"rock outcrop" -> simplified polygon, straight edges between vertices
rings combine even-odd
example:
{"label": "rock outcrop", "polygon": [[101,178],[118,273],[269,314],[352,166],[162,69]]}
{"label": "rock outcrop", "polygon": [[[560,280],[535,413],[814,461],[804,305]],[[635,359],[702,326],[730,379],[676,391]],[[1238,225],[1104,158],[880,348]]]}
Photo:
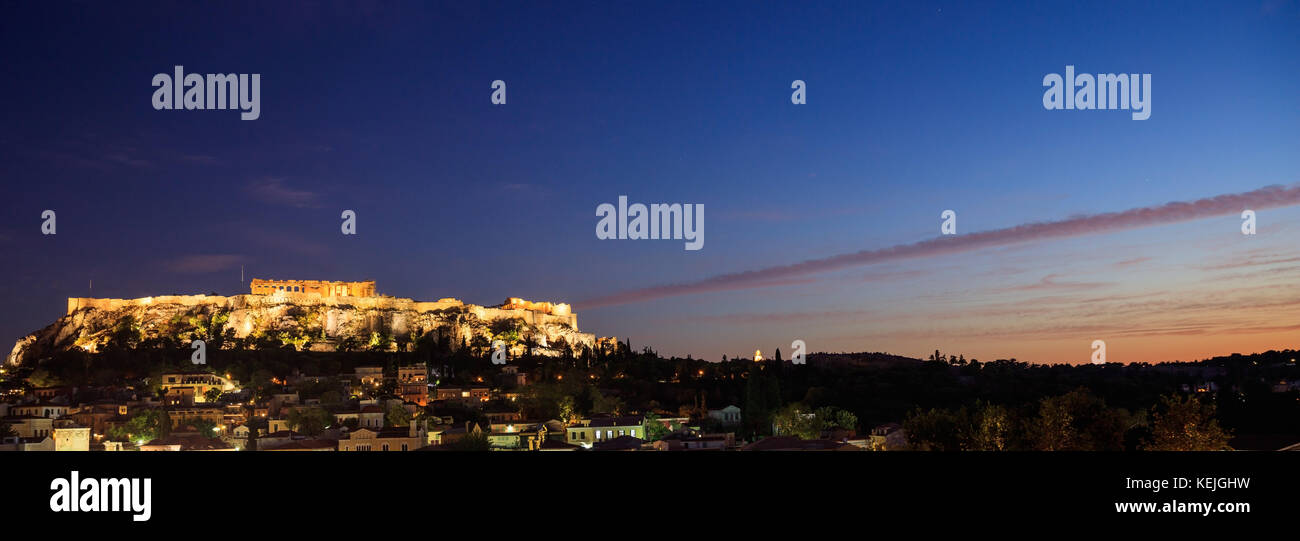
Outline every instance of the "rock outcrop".
{"label": "rock outcrop", "polygon": [[450,299],[431,302],[380,296],[352,297],[282,292],[269,295],[193,296],[166,296],[126,299],[69,298],[67,314],[46,327],[18,340],[5,362],[21,365],[63,350],[78,348],[94,352],[113,343],[130,346],[185,345],[195,339],[214,341],[224,348],[279,346],[324,351],[343,349],[395,349],[424,339],[444,340],[453,350],[467,344],[483,347],[500,338],[518,352],[529,346],[537,353],[555,355],[595,346],[595,335],[578,332],[576,314],[521,308],[509,301],[501,307],[484,307]]}

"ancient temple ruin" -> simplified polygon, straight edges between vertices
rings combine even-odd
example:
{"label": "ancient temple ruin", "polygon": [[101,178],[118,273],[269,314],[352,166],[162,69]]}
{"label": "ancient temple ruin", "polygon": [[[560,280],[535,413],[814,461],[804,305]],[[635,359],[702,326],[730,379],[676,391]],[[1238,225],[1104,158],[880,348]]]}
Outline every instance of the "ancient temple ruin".
{"label": "ancient temple ruin", "polygon": [[253,279],[250,286],[252,295],[268,295],[280,292],[295,293],[316,293],[323,296],[356,297],[376,297],[375,281],[371,280],[355,282],[341,281],[295,280],[275,280]]}

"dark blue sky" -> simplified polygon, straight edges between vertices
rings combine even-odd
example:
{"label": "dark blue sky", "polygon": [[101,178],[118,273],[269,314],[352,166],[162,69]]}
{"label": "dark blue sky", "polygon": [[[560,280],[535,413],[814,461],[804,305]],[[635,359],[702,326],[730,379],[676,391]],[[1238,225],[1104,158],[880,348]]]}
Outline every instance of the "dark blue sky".
{"label": "dark blue sky", "polygon": [[[0,105],[0,249],[5,287],[0,336],[16,338],[62,316],[67,296],[136,297],[172,293],[244,293],[239,264],[248,278],[375,279],[385,295],[494,304],[509,296],[576,303],[620,290],[685,281],[934,237],[942,209],[958,208],[967,232],[1199,198],[1300,181],[1300,8],[1294,0],[1259,2],[1149,2],[646,3],[399,3],[360,8],[348,3],[7,3],[0,27],[4,83]],[[945,288],[980,275],[1015,281],[982,284],[986,293],[1033,283],[1060,283],[1073,267],[1060,257],[1031,249],[1014,255],[1034,263],[1004,268],[1005,258],[942,259],[874,270],[905,278],[856,280],[852,274],[805,286],[713,293],[578,311],[581,328],[676,354],[715,357],[807,339],[812,350],[884,350],[921,356],[935,346],[1017,357],[1015,320],[997,328],[939,327],[896,341],[880,333],[873,305],[926,318],[962,292]],[[688,253],[679,241],[598,241],[594,208],[623,194],[637,202],[703,203],[706,208],[706,248]],[[1071,63],[1081,72],[1152,73],[1152,118],[1134,122],[1125,111],[1044,111],[1041,79]],[[261,119],[243,122],[231,111],[155,111],[150,79],[180,64],[193,73],[261,73]],[[1159,232],[1141,232],[1110,250],[1089,239],[1080,250],[1148,258],[1139,246]],[[850,314],[832,324],[810,320],[745,320],[756,314]],[[1180,236],[1172,251],[1165,261],[1195,253],[1204,243]],[[358,212],[358,236],[339,234],[341,209]],[[39,235],[43,209],[58,211],[58,235]],[[808,82],[808,105],[789,103],[794,78]],[[490,82],[507,81],[508,104],[492,106]],[[955,273],[932,284],[916,278],[939,264]],[[1069,356],[1045,345],[1024,348],[1055,360]]]}

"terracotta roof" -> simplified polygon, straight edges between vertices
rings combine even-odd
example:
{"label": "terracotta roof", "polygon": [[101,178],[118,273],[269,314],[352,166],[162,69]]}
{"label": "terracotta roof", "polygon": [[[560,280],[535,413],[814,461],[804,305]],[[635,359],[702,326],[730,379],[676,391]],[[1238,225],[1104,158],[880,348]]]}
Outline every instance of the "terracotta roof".
{"label": "terracotta roof", "polygon": [[377,435],[378,438],[404,438],[411,437],[409,427],[388,427],[380,430]]}
{"label": "terracotta roof", "polygon": [[615,451],[638,450],[642,447],[643,440],[630,436],[620,436],[613,439],[604,441],[597,442],[593,445],[593,449],[597,451]]}

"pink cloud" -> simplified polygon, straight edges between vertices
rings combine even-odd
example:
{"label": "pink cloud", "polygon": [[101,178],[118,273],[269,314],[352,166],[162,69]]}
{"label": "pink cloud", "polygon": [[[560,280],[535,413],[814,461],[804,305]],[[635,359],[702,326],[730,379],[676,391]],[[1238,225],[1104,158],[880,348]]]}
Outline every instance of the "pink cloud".
{"label": "pink cloud", "polygon": [[282,178],[265,178],[250,184],[247,188],[248,193],[260,200],[268,203],[279,204],[301,208],[321,208],[320,196],[316,193],[306,190],[296,189],[285,185]]}
{"label": "pink cloud", "polygon": [[793,264],[719,275],[692,282],[656,286],[614,293],[579,303],[579,308],[585,309],[643,301],[671,296],[764,287],[772,283],[784,283],[795,279],[847,268],[884,262],[947,255],[1016,244],[1113,232],[1239,213],[1244,209],[1267,209],[1300,204],[1300,184],[1288,186],[1271,186],[1248,192],[1222,195],[1188,202],[1172,202],[1157,206],[1136,208],[1118,212],[1078,216],[1058,221],[1030,223],[1012,227],[956,236],[945,236],[919,242],[832,256]]}

